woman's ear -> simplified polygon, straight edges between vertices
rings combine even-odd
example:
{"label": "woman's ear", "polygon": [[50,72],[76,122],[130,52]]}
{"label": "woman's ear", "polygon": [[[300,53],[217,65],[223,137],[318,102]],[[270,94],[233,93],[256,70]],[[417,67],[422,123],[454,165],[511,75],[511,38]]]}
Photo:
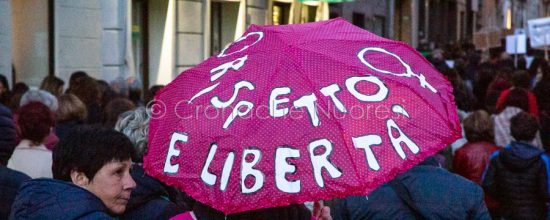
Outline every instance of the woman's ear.
{"label": "woman's ear", "polygon": [[86,187],[89,183],[89,180],[83,172],[79,172],[74,170],[72,171],[71,172],[71,179],[73,183],[74,184],[82,187]]}

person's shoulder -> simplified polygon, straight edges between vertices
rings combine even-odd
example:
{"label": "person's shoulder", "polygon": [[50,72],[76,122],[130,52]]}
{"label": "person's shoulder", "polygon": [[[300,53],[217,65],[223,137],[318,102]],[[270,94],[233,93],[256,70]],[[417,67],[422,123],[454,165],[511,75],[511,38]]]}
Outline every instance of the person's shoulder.
{"label": "person's shoulder", "polygon": [[23,173],[16,170],[11,169],[7,167],[1,166],[0,167],[0,176],[3,177],[7,177],[15,181],[20,182],[21,182],[32,179],[29,176]]}

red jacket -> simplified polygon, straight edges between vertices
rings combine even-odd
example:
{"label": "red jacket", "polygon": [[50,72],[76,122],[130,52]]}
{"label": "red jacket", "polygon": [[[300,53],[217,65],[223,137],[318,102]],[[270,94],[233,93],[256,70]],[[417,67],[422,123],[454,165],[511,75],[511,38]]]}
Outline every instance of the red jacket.
{"label": "red jacket", "polygon": [[[481,185],[481,181],[483,173],[488,165],[490,161],[490,156],[496,151],[500,148],[493,143],[489,142],[482,141],[480,142],[468,142],[462,147],[456,150],[453,160],[453,169],[455,173],[466,178],[479,185]],[[495,210],[498,206],[494,200],[489,198],[486,194],[485,199],[487,206],[490,210]]]}
{"label": "red jacket", "polygon": [[[537,102],[536,97],[531,91],[528,91],[528,99],[529,113],[537,117],[539,116],[538,106]],[[505,105],[506,98],[512,89],[512,88],[503,91],[502,92],[498,98],[496,105],[496,109],[498,113],[499,112],[504,108],[504,103]]]}

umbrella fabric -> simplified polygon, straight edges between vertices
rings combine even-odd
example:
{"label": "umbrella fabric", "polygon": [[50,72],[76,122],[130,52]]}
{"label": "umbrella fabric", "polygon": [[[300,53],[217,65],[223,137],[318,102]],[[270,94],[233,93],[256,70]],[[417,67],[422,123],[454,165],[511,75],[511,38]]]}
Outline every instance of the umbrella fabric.
{"label": "umbrella fabric", "polygon": [[354,26],[341,18],[322,22],[283,26],[251,26],[244,35],[219,54],[182,73],[155,96],[150,125],[148,154],[144,157],[144,165],[148,174],[184,191],[197,200],[227,214],[257,209],[352,195],[366,195],[378,186],[430,156],[460,137],[461,131],[450,83],[417,52],[405,43],[384,39]]}

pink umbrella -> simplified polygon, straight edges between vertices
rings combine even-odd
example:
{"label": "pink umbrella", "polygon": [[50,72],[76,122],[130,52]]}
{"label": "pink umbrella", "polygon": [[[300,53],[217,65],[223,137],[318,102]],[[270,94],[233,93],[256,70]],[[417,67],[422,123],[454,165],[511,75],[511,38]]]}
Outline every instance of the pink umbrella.
{"label": "pink umbrella", "polygon": [[448,81],[429,64],[423,57],[407,44],[382,38],[354,26],[341,18],[327,21],[299,25],[277,26],[251,26],[244,35],[219,54],[208,59],[194,68],[184,71],[156,96],[149,133],[149,149],[143,163],[148,174],[184,191],[197,200],[227,214],[257,209],[352,195],[366,195],[380,185],[432,155],[459,137],[461,132],[451,87]]}

